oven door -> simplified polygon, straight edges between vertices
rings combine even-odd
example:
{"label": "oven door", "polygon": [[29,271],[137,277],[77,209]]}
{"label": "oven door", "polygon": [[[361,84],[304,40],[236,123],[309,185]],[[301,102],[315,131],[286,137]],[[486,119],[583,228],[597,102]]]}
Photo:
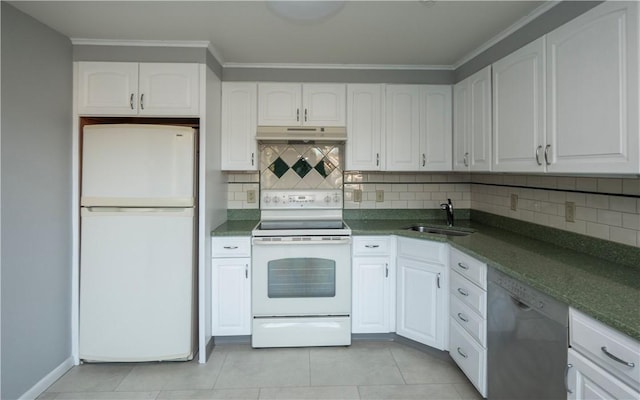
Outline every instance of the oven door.
{"label": "oven door", "polygon": [[258,317],[279,316],[351,315],[351,284],[350,237],[311,237],[253,238],[252,314]]}

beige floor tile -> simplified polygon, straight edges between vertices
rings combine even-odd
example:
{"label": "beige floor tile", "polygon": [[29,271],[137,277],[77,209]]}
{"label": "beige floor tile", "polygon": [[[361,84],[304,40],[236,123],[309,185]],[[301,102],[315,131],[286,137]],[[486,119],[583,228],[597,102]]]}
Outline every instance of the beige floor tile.
{"label": "beige floor tile", "polygon": [[466,383],[458,383],[454,384],[455,389],[463,400],[481,400],[482,398],[481,394],[480,394],[470,381]]}
{"label": "beige floor tile", "polygon": [[144,392],[83,392],[59,393],[55,400],[66,400],[150,400],[155,399],[158,395],[159,391],[146,391]]}
{"label": "beige floor tile", "polygon": [[446,361],[423,352],[404,346],[389,348],[407,384],[424,384],[433,383],[437,384],[444,383],[456,383],[467,382],[467,378],[452,361]]}
{"label": "beige floor tile", "polygon": [[115,390],[120,391],[168,390],[212,389],[219,373],[226,355],[219,357],[210,357],[209,361],[205,364],[200,364],[195,360],[188,362],[177,362],[147,363],[136,365],[133,369],[123,380]]}
{"label": "beige floor tile", "polygon": [[47,392],[45,391],[37,397],[37,400],[53,400],[57,397],[58,393],[54,392]]}
{"label": "beige floor tile", "polygon": [[460,396],[452,384],[422,384],[418,385],[389,385],[367,386],[359,386],[360,399],[383,399],[388,400],[397,399],[408,400],[412,399],[427,400],[435,400],[454,399],[459,400]]}
{"label": "beige floor tile", "polygon": [[309,386],[309,350],[305,348],[297,349],[256,349],[248,351],[229,352],[225,359],[220,373],[214,387],[215,389],[226,388],[295,386]]}
{"label": "beige floor tile", "polygon": [[121,382],[131,371],[135,366],[131,364],[119,364],[83,364],[74,367],[50,387],[46,390],[49,392],[95,392],[114,391]]}
{"label": "beige floor tile", "polygon": [[343,400],[350,399],[360,399],[359,393],[356,386],[315,386],[310,387],[278,388],[264,388],[260,390],[259,400],[263,400],[282,399],[280,400],[325,399]]}
{"label": "beige floor tile", "polygon": [[161,391],[157,398],[159,400],[180,400],[203,399],[226,399],[253,400],[258,399],[259,392],[259,388],[244,388],[242,389],[226,389],[204,390],[191,390],[169,391]]}

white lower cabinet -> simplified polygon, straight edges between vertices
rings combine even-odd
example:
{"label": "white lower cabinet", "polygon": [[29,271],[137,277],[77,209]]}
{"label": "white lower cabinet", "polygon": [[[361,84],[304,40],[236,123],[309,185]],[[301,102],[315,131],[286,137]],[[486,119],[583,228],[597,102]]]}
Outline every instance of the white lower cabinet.
{"label": "white lower cabinet", "polygon": [[251,334],[251,250],[249,237],[213,237],[212,242],[212,336],[226,336],[247,335]]}
{"label": "white lower cabinet", "polygon": [[570,309],[570,348],[568,352],[567,385],[568,399],[572,400],[595,399],[640,399],[640,343],[629,337],[574,309]]}
{"label": "white lower cabinet", "polygon": [[447,317],[448,313],[448,292],[447,244],[407,238],[399,237],[397,243],[397,275],[396,334],[444,351],[447,347],[448,337],[447,333],[448,329]]}
{"label": "white lower cabinet", "polygon": [[388,236],[353,237],[352,284],[352,333],[388,333],[395,331],[395,264],[392,260],[391,253],[393,237]]}

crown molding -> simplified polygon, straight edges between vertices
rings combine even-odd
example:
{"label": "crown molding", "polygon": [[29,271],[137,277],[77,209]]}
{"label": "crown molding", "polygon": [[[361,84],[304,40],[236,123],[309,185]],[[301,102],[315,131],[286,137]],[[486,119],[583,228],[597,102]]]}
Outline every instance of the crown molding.
{"label": "crown molding", "polygon": [[91,45],[114,46],[128,46],[151,47],[194,47],[207,48],[211,45],[209,41],[186,41],[164,40],[121,40],[99,39],[75,38],[70,38],[72,45]]}
{"label": "crown molding", "polygon": [[453,67],[449,65],[395,65],[361,64],[315,64],[293,63],[223,63],[224,68],[251,68],[274,69],[344,69],[373,70],[453,70]]}
{"label": "crown molding", "polygon": [[509,36],[555,6],[561,2],[557,1],[546,1],[527,15],[523,17],[507,28],[456,62],[451,66],[453,70],[457,69],[464,64],[474,58]]}

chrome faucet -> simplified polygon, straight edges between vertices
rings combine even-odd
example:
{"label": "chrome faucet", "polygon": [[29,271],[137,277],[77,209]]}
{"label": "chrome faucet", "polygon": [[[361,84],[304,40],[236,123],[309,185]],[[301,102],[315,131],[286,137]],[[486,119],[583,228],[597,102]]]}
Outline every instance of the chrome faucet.
{"label": "chrome faucet", "polygon": [[441,203],[440,205],[441,209],[446,211],[447,221],[448,226],[451,227],[454,225],[454,215],[453,206],[451,200],[452,199],[446,199],[449,201],[446,203]]}

